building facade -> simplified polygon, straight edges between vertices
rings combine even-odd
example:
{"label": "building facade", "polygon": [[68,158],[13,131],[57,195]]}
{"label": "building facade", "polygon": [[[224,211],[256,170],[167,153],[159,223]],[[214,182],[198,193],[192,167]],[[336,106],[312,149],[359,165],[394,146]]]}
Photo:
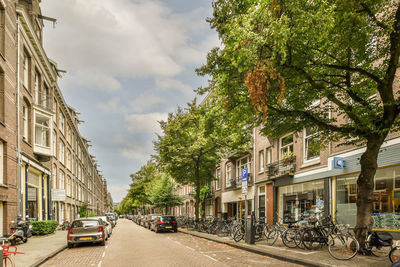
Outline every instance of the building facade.
{"label": "building facade", "polygon": [[95,211],[100,214],[104,213],[107,190],[104,186],[104,179],[99,173],[94,158],[88,153],[89,142],[80,135],[78,128],[79,120],[74,109],[67,105],[58,86],[59,71],[56,63],[48,58],[42,45],[44,18],[41,13],[39,0],[21,0],[17,1],[1,0],[0,5],[0,235],[6,234],[11,220],[16,220],[17,216],[38,220],[56,219],[60,221],[67,219],[71,220],[77,216],[80,206],[87,204],[90,211]]}

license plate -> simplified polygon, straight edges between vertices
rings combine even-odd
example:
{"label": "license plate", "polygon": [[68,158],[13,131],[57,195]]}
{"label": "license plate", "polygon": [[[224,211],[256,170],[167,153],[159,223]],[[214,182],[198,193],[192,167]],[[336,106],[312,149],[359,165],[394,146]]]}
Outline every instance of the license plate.
{"label": "license plate", "polygon": [[81,237],[80,240],[92,240],[92,237]]}
{"label": "license plate", "polygon": [[166,226],[167,229],[171,229],[173,227],[171,226]]}

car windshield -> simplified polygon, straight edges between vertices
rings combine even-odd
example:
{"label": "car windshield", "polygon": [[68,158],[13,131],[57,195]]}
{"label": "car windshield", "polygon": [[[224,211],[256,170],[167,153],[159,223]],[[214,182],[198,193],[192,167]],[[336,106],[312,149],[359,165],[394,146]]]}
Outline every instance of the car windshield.
{"label": "car windshield", "polygon": [[72,227],[72,228],[85,227],[92,227],[97,226],[99,225],[98,221],[94,220],[81,220],[73,222]]}

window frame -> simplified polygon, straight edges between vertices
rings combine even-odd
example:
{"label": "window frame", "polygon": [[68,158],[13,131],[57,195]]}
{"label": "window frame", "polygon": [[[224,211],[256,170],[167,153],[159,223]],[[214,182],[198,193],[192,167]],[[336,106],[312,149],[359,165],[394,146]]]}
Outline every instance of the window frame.
{"label": "window frame", "polygon": [[[289,134],[283,136],[279,138],[279,160],[282,160],[282,155],[287,152],[285,151],[286,152],[282,152],[283,149],[288,147],[292,146],[292,148],[291,152],[294,153],[294,135],[293,133],[289,133]],[[292,142],[286,145],[282,146],[282,140],[290,136],[292,136]]]}
{"label": "window frame", "polygon": [[308,159],[308,151],[307,140],[311,139],[315,136],[319,135],[319,133],[317,130],[316,132],[309,135],[307,135],[307,128],[311,128],[313,127],[308,127],[303,129],[303,162],[305,163],[319,161],[320,159],[320,151],[318,152],[318,156]]}
{"label": "window frame", "polygon": [[263,149],[264,150],[260,150],[258,154],[259,162],[258,171],[259,173],[263,173],[265,170],[265,150]]}
{"label": "window frame", "polygon": [[[232,162],[231,164],[230,162],[226,164],[225,169],[225,187],[227,188],[232,186]],[[228,165],[230,170],[228,172]]]}
{"label": "window frame", "polygon": [[221,173],[221,168],[219,167],[217,168],[216,169],[216,190],[220,190],[222,186]]}

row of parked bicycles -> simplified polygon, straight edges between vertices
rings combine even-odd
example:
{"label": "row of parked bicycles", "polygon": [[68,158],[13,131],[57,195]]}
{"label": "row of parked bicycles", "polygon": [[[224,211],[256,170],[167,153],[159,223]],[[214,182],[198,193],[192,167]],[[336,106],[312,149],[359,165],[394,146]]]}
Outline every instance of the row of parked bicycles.
{"label": "row of parked bicycles", "polygon": [[[266,223],[264,218],[257,219],[255,222],[255,241],[264,242],[269,246],[273,246],[280,242],[285,246],[289,248],[298,248],[310,250],[315,250],[323,247],[327,247],[329,254],[334,258],[340,260],[349,260],[356,256],[360,249],[360,245],[356,238],[351,228],[347,225],[343,225],[335,224],[331,215],[326,215],[321,211],[317,212],[307,212],[302,216],[301,220],[280,219],[278,223],[272,224]],[[237,242],[245,238],[246,221],[243,219],[230,218],[225,220],[213,217],[198,220],[183,216],[177,216],[178,226],[187,228],[191,230],[213,234],[223,237],[228,237]],[[394,244],[393,239],[390,233],[384,232],[368,231],[367,237],[365,241],[367,252],[378,257],[389,256],[390,260],[394,262],[400,259],[400,243]]]}

